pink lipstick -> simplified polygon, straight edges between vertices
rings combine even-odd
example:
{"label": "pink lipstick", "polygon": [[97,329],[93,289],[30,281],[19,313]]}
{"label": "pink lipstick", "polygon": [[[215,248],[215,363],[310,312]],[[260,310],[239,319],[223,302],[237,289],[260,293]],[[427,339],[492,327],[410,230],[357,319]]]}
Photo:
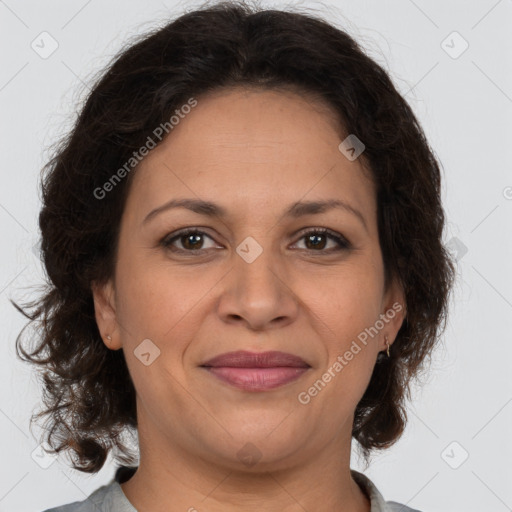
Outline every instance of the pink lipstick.
{"label": "pink lipstick", "polygon": [[292,354],[276,351],[257,353],[245,351],[237,351],[219,355],[200,365],[221,380],[241,389],[249,391],[263,391],[273,389],[295,380],[305,373],[311,366],[299,357]]}

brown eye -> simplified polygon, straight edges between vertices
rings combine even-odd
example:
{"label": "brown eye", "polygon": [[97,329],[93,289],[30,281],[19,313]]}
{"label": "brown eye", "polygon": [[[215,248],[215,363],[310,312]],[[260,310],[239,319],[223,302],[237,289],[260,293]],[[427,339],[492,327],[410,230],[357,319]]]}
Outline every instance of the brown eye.
{"label": "brown eye", "polygon": [[306,243],[306,247],[309,249],[324,249],[326,245],[327,241],[327,238],[325,234],[321,234],[315,233],[317,234],[312,234],[308,235],[305,237]]}
{"label": "brown eye", "polygon": [[[300,240],[305,240],[306,249],[315,252],[323,252],[321,251],[331,252],[350,248],[350,243],[342,236],[324,228],[309,231],[304,233]],[[336,246],[333,248],[326,248],[329,239],[335,242]]]}
{"label": "brown eye", "polygon": [[[171,237],[164,238],[161,243],[165,247],[180,252],[191,252],[205,250],[203,246],[205,237],[212,240],[210,236],[201,231],[193,229],[188,229],[180,232]],[[176,247],[172,244],[176,242],[180,243],[181,247]]]}
{"label": "brown eye", "polygon": [[198,234],[188,234],[184,235],[181,235],[179,239],[184,247],[187,249],[197,250],[202,248],[198,246],[203,244],[201,239],[202,235]]}

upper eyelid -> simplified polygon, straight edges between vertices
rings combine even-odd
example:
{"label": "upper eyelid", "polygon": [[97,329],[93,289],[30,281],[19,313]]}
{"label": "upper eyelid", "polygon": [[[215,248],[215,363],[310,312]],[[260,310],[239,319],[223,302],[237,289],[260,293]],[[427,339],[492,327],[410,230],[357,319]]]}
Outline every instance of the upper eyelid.
{"label": "upper eyelid", "polygon": [[204,228],[196,228],[193,227],[189,228],[183,228],[175,231],[166,235],[161,241],[168,241],[169,243],[174,240],[189,233],[197,233],[205,235],[211,239],[216,242],[213,236],[208,233]]}

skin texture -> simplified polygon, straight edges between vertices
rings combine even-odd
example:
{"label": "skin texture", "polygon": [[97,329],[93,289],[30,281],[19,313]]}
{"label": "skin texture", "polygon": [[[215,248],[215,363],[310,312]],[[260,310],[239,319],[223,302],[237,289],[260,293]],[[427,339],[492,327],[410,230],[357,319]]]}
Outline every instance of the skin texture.
{"label": "skin texture", "polygon": [[[395,282],[385,291],[383,262],[378,240],[376,192],[359,158],[350,162],[337,148],[345,136],[325,104],[289,91],[267,91],[236,88],[223,90],[198,99],[198,104],[138,166],[122,218],[115,280],[93,288],[97,323],[108,348],[123,351],[136,389],[141,460],[138,472],[121,487],[138,511],[216,511],[265,511],[368,512],[371,504],[350,475],[351,432],[354,411],[368,384],[378,353],[386,349],[384,335],[392,343],[401,325],[404,311],[397,313],[306,406],[298,401],[298,394],[312,386],[360,334],[396,303],[404,305],[403,292]],[[198,365],[219,354],[241,349],[256,352],[278,350],[298,355],[312,367],[299,379],[269,391],[255,392],[241,390],[221,381]],[[229,212],[225,218],[205,216],[182,208],[165,211],[142,223],[148,212],[176,198],[206,199],[221,205]],[[282,216],[292,202],[339,198],[361,212],[365,224],[351,212],[338,208],[297,218]],[[159,244],[166,236],[189,226],[206,233],[194,246],[186,236],[176,239],[171,246],[189,253],[177,254]],[[328,228],[347,238],[352,247],[333,252],[338,242],[321,234],[318,249],[304,236],[314,228]],[[133,353],[144,339],[150,339],[161,352],[147,367]],[[252,237],[264,251],[250,264],[235,249],[248,237]],[[242,448],[259,460],[251,467],[236,456]],[[203,254],[192,253],[193,248],[203,249]]]}

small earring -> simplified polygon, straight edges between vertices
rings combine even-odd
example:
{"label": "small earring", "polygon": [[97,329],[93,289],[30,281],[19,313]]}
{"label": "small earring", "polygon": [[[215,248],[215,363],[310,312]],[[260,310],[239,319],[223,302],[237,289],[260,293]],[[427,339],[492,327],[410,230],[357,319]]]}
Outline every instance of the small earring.
{"label": "small earring", "polygon": [[107,335],[106,337],[110,342],[111,340],[112,339],[110,335]]}
{"label": "small earring", "polygon": [[390,351],[389,353],[390,348],[389,341],[388,343],[388,338],[389,337],[385,336],[385,341],[387,348],[387,356],[390,357]]}

